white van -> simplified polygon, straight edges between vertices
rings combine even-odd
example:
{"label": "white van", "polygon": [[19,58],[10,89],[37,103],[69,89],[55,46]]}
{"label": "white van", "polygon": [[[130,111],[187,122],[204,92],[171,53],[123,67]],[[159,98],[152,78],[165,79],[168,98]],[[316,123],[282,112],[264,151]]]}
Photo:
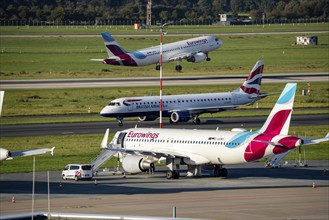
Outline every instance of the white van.
{"label": "white van", "polygon": [[69,179],[73,179],[77,181],[80,179],[87,179],[91,180],[93,176],[92,166],[89,164],[68,164],[64,169],[62,172],[62,177],[64,180]]}

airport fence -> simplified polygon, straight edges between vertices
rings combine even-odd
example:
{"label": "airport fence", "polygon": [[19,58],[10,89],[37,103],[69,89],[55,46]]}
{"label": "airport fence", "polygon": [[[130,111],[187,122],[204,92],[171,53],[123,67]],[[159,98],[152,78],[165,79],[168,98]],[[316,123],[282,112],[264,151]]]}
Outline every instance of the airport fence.
{"label": "airport fence", "polygon": [[[145,21],[141,20],[95,20],[83,21],[61,20],[48,21],[28,20],[0,20],[0,26],[86,26],[109,25],[113,26],[118,25],[125,25],[130,26],[136,24],[145,24]],[[269,24],[276,24],[309,23],[329,23],[329,18],[300,18],[298,19],[269,19],[245,20],[235,21],[231,22],[231,25],[249,25],[256,24],[254,25]],[[224,23],[217,20],[193,20],[185,19],[177,21],[162,21],[160,20],[152,21],[152,25],[156,26],[157,24],[169,22],[173,25],[220,25]]]}

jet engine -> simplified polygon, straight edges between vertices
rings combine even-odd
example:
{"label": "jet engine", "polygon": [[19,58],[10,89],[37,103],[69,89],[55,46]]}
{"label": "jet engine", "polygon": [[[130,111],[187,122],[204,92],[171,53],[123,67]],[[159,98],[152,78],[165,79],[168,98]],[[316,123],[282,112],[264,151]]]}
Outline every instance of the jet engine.
{"label": "jet engine", "polygon": [[141,121],[153,121],[157,119],[157,116],[151,116],[153,115],[149,116],[140,116],[137,118]]}
{"label": "jet engine", "polygon": [[0,149],[0,161],[6,160],[7,159],[11,157],[11,152],[5,149],[1,148]]}
{"label": "jet engine", "polygon": [[192,56],[187,59],[188,62],[196,63],[206,60],[207,58],[206,54],[202,52],[200,52]]}
{"label": "jet engine", "polygon": [[190,120],[191,118],[191,116],[189,112],[185,111],[186,112],[174,112],[171,114],[170,121],[174,123],[182,122],[186,122]]}
{"label": "jet engine", "polygon": [[142,172],[144,172],[150,168],[154,168],[154,164],[146,159],[145,157],[134,155],[127,155],[129,156],[125,156],[122,161],[122,166],[125,171],[130,173],[132,174],[136,174]]}

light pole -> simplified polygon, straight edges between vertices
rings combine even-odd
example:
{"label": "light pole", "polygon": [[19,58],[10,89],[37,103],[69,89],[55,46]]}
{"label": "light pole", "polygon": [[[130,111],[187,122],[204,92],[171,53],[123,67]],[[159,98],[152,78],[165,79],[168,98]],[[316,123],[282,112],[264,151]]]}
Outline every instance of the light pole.
{"label": "light pole", "polygon": [[162,100],[162,69],[163,71],[162,64],[163,47],[162,45],[163,35],[163,30],[166,25],[168,25],[168,23],[164,23],[166,24],[160,24],[160,57],[159,61],[160,67],[160,111],[159,115],[160,121],[160,128],[162,128],[162,107],[163,109]]}

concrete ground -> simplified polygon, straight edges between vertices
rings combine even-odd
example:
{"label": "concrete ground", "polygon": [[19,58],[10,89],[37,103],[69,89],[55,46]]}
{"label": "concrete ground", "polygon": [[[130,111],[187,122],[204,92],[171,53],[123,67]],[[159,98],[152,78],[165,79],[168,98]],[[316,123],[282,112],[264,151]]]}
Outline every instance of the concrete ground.
{"label": "concrete ground", "polygon": [[[321,219],[329,219],[329,173],[324,171],[328,169],[329,161],[308,161],[309,167],[284,167],[276,169],[270,168],[264,168],[264,163],[255,163],[227,166],[230,175],[226,178],[216,178],[206,174],[200,178],[190,178],[184,176],[177,180],[165,180],[163,171],[154,174],[128,175],[125,179],[120,175],[105,175],[97,176],[96,181],[61,181],[60,172],[50,172],[50,212],[127,215],[171,217],[174,205],[177,209],[177,217],[212,219]],[[32,189],[32,173],[24,173],[20,174],[0,174],[0,210],[1,216],[22,213],[28,213],[32,211],[31,193]],[[34,212],[47,212],[48,208],[47,193],[47,172],[38,172],[36,174]],[[14,195],[15,203],[11,201]]]}

